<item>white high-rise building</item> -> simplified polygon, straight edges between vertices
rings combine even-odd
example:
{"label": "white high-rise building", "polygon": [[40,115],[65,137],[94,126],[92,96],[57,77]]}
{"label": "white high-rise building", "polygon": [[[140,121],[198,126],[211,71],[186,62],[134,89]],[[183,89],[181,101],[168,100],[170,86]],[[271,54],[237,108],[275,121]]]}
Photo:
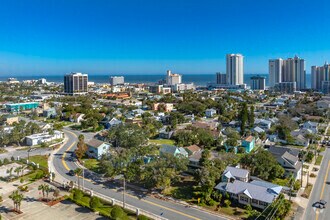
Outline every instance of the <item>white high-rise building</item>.
{"label": "white high-rise building", "polygon": [[181,84],[182,82],[182,75],[173,73],[171,73],[171,70],[167,70],[166,80],[166,84],[168,85],[172,85]]}
{"label": "white high-rise building", "polygon": [[273,59],[269,60],[269,87],[274,87],[275,85],[276,84],[282,82],[283,63],[283,60],[280,58],[278,59]]}
{"label": "white high-rise building", "polygon": [[240,54],[227,54],[226,61],[226,68],[227,84],[232,85],[242,85],[243,83],[243,72],[244,74],[243,67],[243,56]]}
{"label": "white high-rise building", "polygon": [[324,82],[330,81],[330,64],[327,63],[327,62],[322,66],[312,66],[311,69],[311,88],[318,91],[322,91],[322,86]]}
{"label": "white high-rise building", "polygon": [[287,60],[283,60],[283,69],[282,82],[296,82],[296,88],[297,90],[301,90],[306,88],[306,77],[305,64],[305,60],[296,56],[293,58],[288,58]]}

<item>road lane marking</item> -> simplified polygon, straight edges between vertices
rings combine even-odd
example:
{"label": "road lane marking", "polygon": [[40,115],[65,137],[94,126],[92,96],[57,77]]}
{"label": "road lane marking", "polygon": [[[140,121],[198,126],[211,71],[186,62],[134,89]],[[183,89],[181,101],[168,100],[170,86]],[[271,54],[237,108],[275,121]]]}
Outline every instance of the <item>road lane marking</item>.
{"label": "road lane marking", "polygon": [[167,207],[165,207],[156,203],[151,202],[147,200],[143,200],[143,201],[152,205],[157,206],[159,207],[173,212],[187,217],[193,219],[198,220],[202,220],[200,219],[195,217],[184,213]]}
{"label": "road lane marking", "polygon": [[[321,192],[320,196],[320,200],[322,199],[324,191],[328,177],[330,166],[330,162],[329,160],[326,172],[326,176],[325,176]],[[319,212],[316,212],[316,218],[314,219],[318,220],[319,216]]]}
{"label": "road lane marking", "polygon": [[[66,149],[63,154],[61,159],[62,161],[62,163],[65,169],[68,171],[70,170],[68,166],[65,161],[65,159],[67,152],[68,151],[74,146],[75,142],[74,142],[69,146],[70,147]],[[72,134],[76,137],[78,136],[72,132],[65,130],[68,132]]]}

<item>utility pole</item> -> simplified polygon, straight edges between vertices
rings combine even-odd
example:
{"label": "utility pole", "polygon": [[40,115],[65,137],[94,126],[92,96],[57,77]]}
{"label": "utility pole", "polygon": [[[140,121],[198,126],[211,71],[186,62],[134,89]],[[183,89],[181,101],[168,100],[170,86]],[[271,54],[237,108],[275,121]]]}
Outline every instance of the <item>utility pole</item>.
{"label": "utility pole", "polygon": [[125,208],[125,176],[123,179],[123,208]]}
{"label": "utility pole", "polygon": [[303,187],[303,178],[304,166],[303,168],[304,164],[304,157],[302,160],[302,165],[301,178],[301,187]]}
{"label": "utility pole", "polygon": [[307,173],[307,183],[306,188],[308,186],[309,182],[309,170]]}

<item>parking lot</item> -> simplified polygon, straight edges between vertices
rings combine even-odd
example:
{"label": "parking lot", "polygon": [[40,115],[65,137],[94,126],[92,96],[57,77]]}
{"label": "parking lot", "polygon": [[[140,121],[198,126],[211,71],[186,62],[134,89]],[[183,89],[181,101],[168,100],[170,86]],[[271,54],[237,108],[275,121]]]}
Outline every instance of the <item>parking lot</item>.
{"label": "parking lot", "polygon": [[[23,193],[25,198],[22,203],[21,208],[22,214],[17,214],[10,211],[13,207],[13,203],[11,199],[8,198],[9,192],[3,195],[4,200],[0,208],[2,219],[37,220],[49,219],[64,220],[83,220],[96,219],[100,220],[102,219],[106,219],[92,212],[88,209],[79,206],[67,200],[65,200],[51,207],[42,202],[38,200],[42,195],[38,188],[39,185],[45,183],[41,181],[38,181],[29,185],[29,192]],[[62,196],[68,193],[61,191],[60,195]],[[48,198],[52,198],[52,193],[50,193]]]}

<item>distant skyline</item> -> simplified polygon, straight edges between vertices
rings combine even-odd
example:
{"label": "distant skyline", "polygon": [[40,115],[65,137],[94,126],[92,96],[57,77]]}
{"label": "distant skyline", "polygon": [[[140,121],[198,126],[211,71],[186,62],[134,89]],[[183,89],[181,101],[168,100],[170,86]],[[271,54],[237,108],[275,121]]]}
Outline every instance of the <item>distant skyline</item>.
{"label": "distant skyline", "polygon": [[109,0],[55,0],[12,0],[1,2],[0,13],[0,75],[19,75],[64,74],[70,72],[80,72],[92,74],[120,75],[125,74],[165,74],[167,69],[183,74],[212,74],[216,72],[225,72],[226,53],[241,53],[244,57],[244,73],[268,73],[268,60],[280,57],[284,59],[297,55],[306,60],[306,72],[310,73],[311,65],[323,65],[325,61],[330,61],[330,32],[327,0],[269,0],[239,0],[235,1],[221,0],[170,0],[164,1],[146,0],[142,1],[124,0],[117,1]]}

